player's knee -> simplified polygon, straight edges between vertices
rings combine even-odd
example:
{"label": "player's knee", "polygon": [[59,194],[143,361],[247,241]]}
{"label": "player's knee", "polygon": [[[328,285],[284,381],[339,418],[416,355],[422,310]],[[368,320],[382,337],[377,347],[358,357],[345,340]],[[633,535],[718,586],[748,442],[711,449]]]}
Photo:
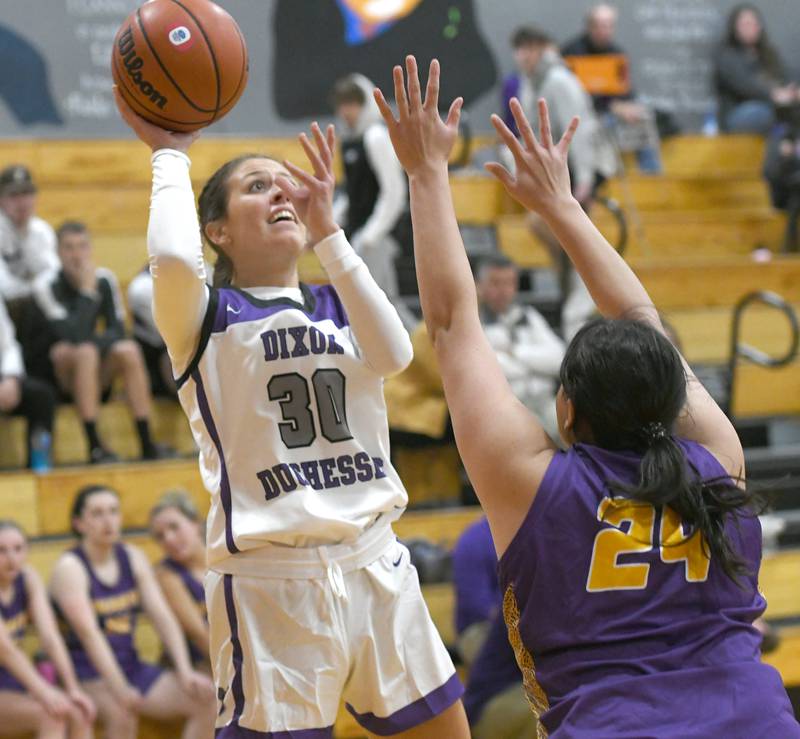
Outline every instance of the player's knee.
{"label": "player's knee", "polygon": [[111,348],[110,352],[113,357],[126,366],[143,364],[143,359],[139,345],[135,342],[129,339],[125,339],[114,343]]}
{"label": "player's knee", "polygon": [[99,361],[99,351],[96,345],[91,342],[84,342],[77,345],[74,350],[76,360],[79,364],[84,365],[97,364]]}
{"label": "player's knee", "polygon": [[62,342],[58,342],[51,347],[49,354],[51,362],[57,367],[64,366],[70,364],[74,361],[75,353],[75,347],[70,344]]}
{"label": "player's knee", "polygon": [[108,712],[104,718],[104,722],[106,726],[108,735],[112,737],[118,737],[136,736],[138,724],[138,715],[121,707],[116,707]]}

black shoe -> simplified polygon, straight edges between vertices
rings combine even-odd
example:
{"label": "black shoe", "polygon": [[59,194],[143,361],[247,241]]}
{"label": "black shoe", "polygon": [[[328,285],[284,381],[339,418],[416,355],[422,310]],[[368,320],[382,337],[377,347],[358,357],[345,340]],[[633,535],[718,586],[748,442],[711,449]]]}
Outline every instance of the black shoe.
{"label": "black shoe", "polygon": [[143,450],[141,459],[147,461],[169,459],[177,458],[179,455],[177,451],[168,445],[157,443],[153,443]]}
{"label": "black shoe", "polygon": [[90,452],[89,463],[93,465],[100,464],[110,464],[119,462],[119,457],[114,453],[101,446],[92,448]]}

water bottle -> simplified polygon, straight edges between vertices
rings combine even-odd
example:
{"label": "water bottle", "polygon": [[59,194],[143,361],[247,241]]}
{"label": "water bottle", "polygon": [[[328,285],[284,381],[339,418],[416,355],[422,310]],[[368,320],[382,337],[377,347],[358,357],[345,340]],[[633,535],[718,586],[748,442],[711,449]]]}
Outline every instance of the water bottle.
{"label": "water bottle", "polygon": [[716,112],[711,110],[705,116],[702,128],[702,134],[707,137],[713,137],[718,135],[719,131],[719,127]]}
{"label": "water bottle", "polygon": [[50,432],[43,428],[39,428],[34,430],[31,436],[31,454],[30,464],[32,472],[41,473],[47,472],[52,469],[51,457],[52,437]]}

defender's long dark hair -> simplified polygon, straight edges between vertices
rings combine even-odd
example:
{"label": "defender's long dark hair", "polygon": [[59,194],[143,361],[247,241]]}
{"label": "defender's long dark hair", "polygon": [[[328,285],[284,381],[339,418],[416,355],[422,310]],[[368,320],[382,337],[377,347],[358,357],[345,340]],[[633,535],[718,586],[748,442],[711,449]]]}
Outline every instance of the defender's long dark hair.
{"label": "defender's long dark hair", "polygon": [[733,48],[744,48],[737,35],[736,26],[739,16],[744,12],[749,12],[755,15],[759,22],[761,29],[761,34],[754,47],[759,60],[763,68],[773,77],[781,77],[783,73],[783,66],[779,55],[769,38],[763,15],[760,9],[750,3],[744,3],[734,7],[728,17],[725,44]]}
{"label": "defender's long dark hair", "polygon": [[234,269],[233,262],[220,246],[214,243],[206,234],[206,227],[209,223],[226,217],[229,197],[229,179],[234,170],[241,164],[250,159],[274,159],[264,154],[247,153],[239,156],[225,163],[207,181],[200,195],[198,203],[200,226],[203,237],[217,256],[214,268],[213,283],[215,287],[223,287],[231,284],[234,276]]}
{"label": "defender's long dark hair", "polygon": [[576,437],[608,450],[633,451],[642,455],[638,484],[628,485],[611,479],[608,484],[612,492],[659,506],[669,505],[692,530],[702,532],[709,556],[720,564],[725,573],[734,580],[749,572],[745,561],[732,545],[724,530],[729,516],[756,515],[754,494],[740,488],[728,477],[703,481],[689,466],[683,450],[673,435],[674,425],[686,402],[686,376],[680,355],[666,337],[649,324],[629,319],[597,319],[584,326],[570,342],[561,367],[560,378],[564,392],[574,405]]}

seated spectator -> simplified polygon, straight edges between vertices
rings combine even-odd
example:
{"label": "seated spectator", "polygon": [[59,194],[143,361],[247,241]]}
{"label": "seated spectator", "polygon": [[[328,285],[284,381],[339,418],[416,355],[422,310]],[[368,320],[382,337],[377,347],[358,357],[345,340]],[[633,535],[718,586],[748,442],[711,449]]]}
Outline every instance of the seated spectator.
{"label": "seated spectator", "polygon": [[14,303],[30,295],[35,280],[44,274],[58,272],[59,262],[56,252],[56,238],[51,226],[35,214],[37,190],[29,170],[24,165],[12,165],[0,172],[0,296],[10,303],[14,315]]}
{"label": "seated spectator", "polygon": [[[52,575],[51,594],[63,623],[68,648],[83,688],[95,702],[106,736],[115,739],[136,739],[139,715],[161,720],[185,719],[182,739],[209,739],[213,736],[216,711],[213,686],[208,677],[193,669],[181,629],[166,602],[146,556],[140,549],[121,541],[122,524],[119,499],[116,492],[104,486],[88,486],[79,491],[73,503],[71,521],[80,543],[60,556]],[[145,662],[140,658],[134,639],[139,610],[148,614],[161,638],[176,670],[166,670]]]}
{"label": "seated spectator", "polygon": [[165,493],[150,512],[150,528],[153,536],[163,550],[165,556],[156,567],[156,575],[166,598],[184,632],[193,664],[199,669],[210,672],[209,653],[209,632],[203,582],[206,572],[205,525],[189,495],[181,490]]}
{"label": "seated spectator", "polygon": [[89,462],[96,463],[115,461],[117,457],[101,443],[96,425],[102,391],[109,389],[114,378],[121,377],[140,440],[142,459],[155,459],[169,455],[170,450],[153,442],[150,433],[151,395],[143,357],[138,345],[125,336],[122,302],[116,279],[111,271],[94,266],[89,232],[83,223],[66,221],[58,230],[58,253],[62,269],[53,277],[37,282],[34,294],[35,307],[28,350],[32,374],[53,380],[65,394],[73,399],[84,426],[89,446]]}
{"label": "seated spectator", "polygon": [[[29,467],[45,468],[50,466],[50,451],[56,395],[51,385],[41,380],[26,376],[21,348],[16,339],[14,327],[7,313],[4,301],[0,298],[0,413],[25,417],[27,421],[27,463]],[[34,446],[40,446],[43,434],[45,448],[37,448],[37,452],[44,455],[44,458],[34,460]]]}
{"label": "seated spectator", "polygon": [[372,96],[374,84],[361,74],[353,74],[336,81],[333,92],[333,101],[340,131],[345,194],[337,197],[335,204],[336,221],[343,224],[343,229],[354,248],[365,262],[372,276],[396,308],[407,330],[412,331],[416,321],[400,297],[395,262],[405,237],[409,235],[408,193],[405,175],[395,154],[386,128]]}
{"label": "seated spectator", "polygon": [[[659,173],[661,169],[658,134],[653,112],[638,100],[628,84],[627,92],[616,94],[599,92],[592,95],[595,110],[600,117],[616,130],[621,147],[627,150],[626,141],[631,140],[640,144],[636,149],[639,168],[646,173]],[[593,6],[587,14],[584,34],[563,45],[562,52],[564,57],[579,57],[613,55],[627,57],[626,53],[615,41],[618,10],[612,6],[604,3]]]}
{"label": "seated spectator", "polygon": [[729,15],[726,36],[716,53],[715,66],[715,82],[719,105],[718,115],[721,130],[733,133],[749,133],[767,135],[775,124],[775,107],[792,105],[800,100],[800,92],[796,83],[789,83],[779,54],[770,42],[761,13],[754,5],[739,5]]}
{"label": "seated spectator", "polygon": [[489,342],[496,354],[504,374],[517,398],[538,417],[551,438],[557,441],[559,437],[555,406],[555,400],[560,366],[565,352],[564,344],[537,310],[531,306],[522,306],[516,302],[519,285],[519,273],[517,267],[505,257],[497,255],[483,259],[478,266],[476,285],[482,323]]}
{"label": "seated spectator", "polygon": [[464,703],[474,739],[528,739],[536,735],[536,720],[526,700],[522,686],[522,676],[509,641],[501,607],[502,599],[497,576],[497,559],[487,519],[484,517],[466,529],[456,544],[453,554],[453,571],[456,596],[456,627],[459,651],[468,670],[468,677]]}
{"label": "seated spectator", "polygon": [[177,390],[172,371],[172,367],[165,344],[156,326],[152,311],[153,279],[147,267],[133,278],[128,289],[128,306],[133,320],[132,331],[134,340],[138,343],[144,358],[153,395],[164,397],[177,398]]}
{"label": "seated spectator", "polygon": [[[34,733],[38,739],[92,739],[95,708],[91,700],[81,689],[61,635],[42,580],[33,568],[26,563],[27,541],[20,527],[14,521],[0,520],[0,717],[0,736]],[[20,643],[31,625],[35,628],[40,642],[51,661],[61,686],[49,683],[21,648]]]}
{"label": "seated spectator", "polygon": [[419,322],[411,337],[413,352],[412,363],[402,372],[385,380],[384,391],[388,420],[393,442],[414,446],[425,446],[432,443],[453,441],[452,432],[449,426],[449,416],[437,360],[424,322]]}
{"label": "seated spectator", "polygon": [[598,185],[616,170],[616,158],[599,126],[591,99],[575,75],[568,69],[549,35],[532,25],[516,29],[511,39],[517,72],[504,80],[502,95],[502,116],[508,126],[516,133],[516,124],[510,110],[510,101],[514,96],[519,100],[526,115],[535,129],[538,125],[538,99],[544,98],[548,104],[553,137],[556,141],[562,136],[574,116],[580,116],[581,122],[570,147],[569,161],[574,196],[585,208],[589,207]]}

